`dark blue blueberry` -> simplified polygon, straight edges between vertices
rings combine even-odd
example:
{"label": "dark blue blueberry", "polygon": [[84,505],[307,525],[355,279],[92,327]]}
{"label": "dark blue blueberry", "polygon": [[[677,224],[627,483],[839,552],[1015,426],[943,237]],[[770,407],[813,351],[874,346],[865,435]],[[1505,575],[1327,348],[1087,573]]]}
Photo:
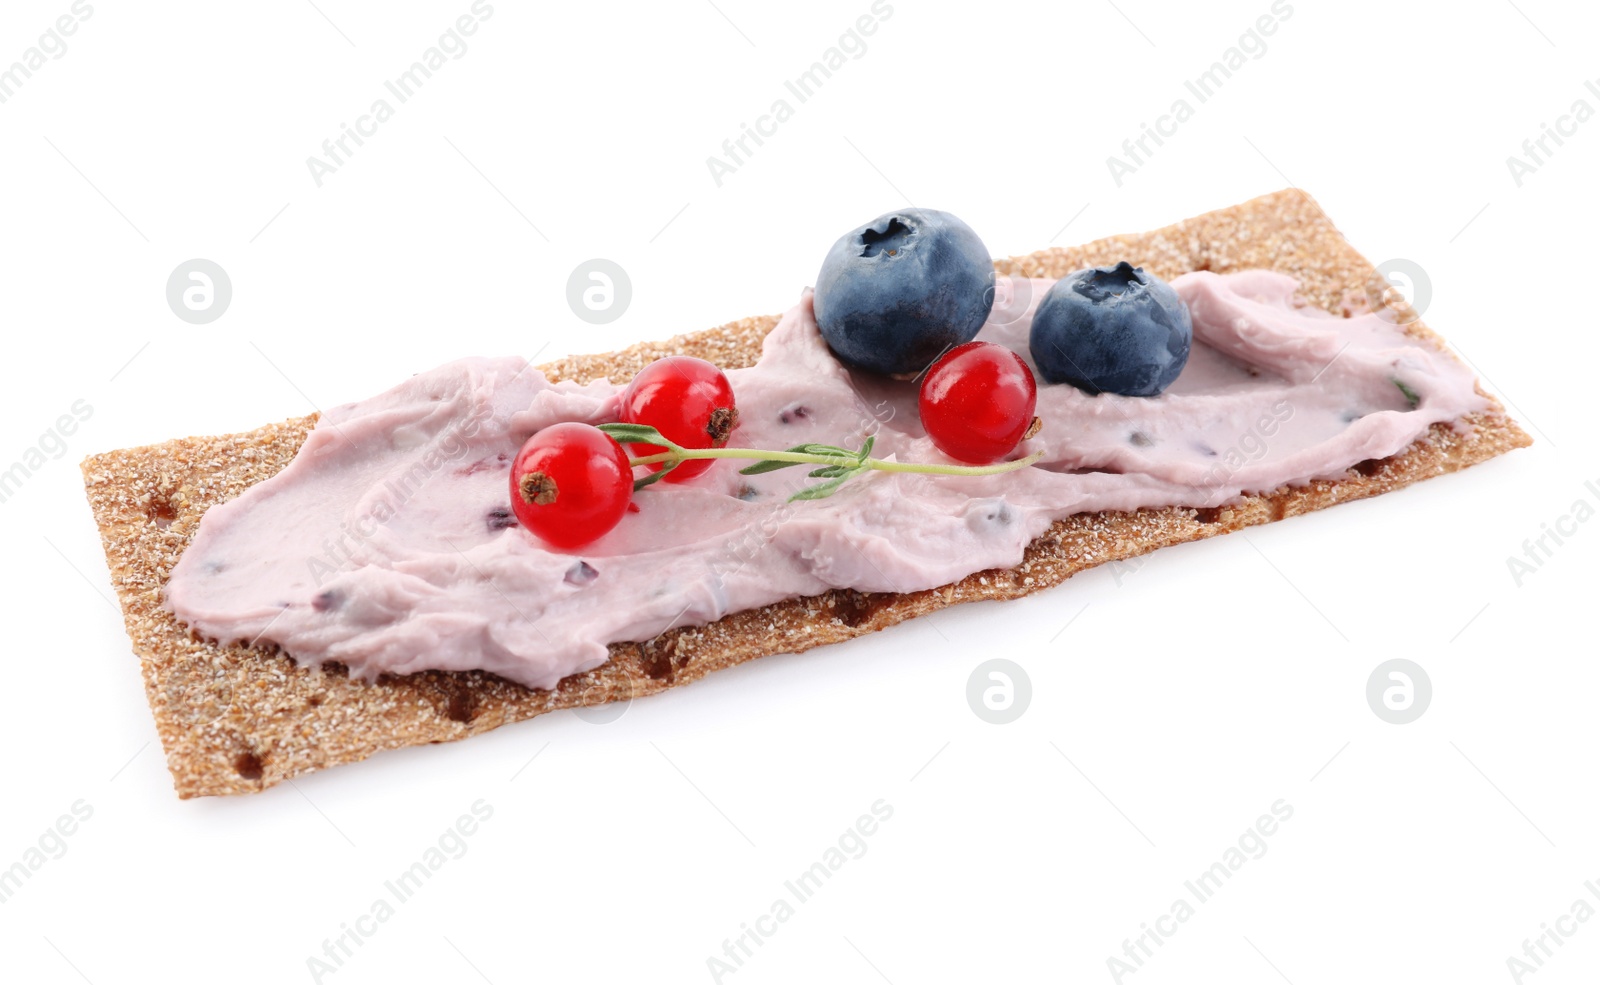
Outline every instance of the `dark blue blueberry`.
{"label": "dark blue blueberry", "polygon": [[825,339],[837,357],[849,366],[882,374],[917,374],[946,350],[974,339],[993,306],[995,272],[987,249],[973,230],[952,214],[928,209],[910,209],[886,214],[838,239],[828,254],[818,275],[814,299],[816,319]]}
{"label": "dark blue blueberry", "polygon": [[1042,376],[1051,383],[1069,383],[1090,393],[1109,392],[1132,396],[1155,396],[1176,380],[1188,359],[1192,338],[1192,319],[1186,306],[1169,284],[1123,261],[1112,267],[1091,268],[1061,279],[1051,287],[1035,312],[1030,335],[1030,351]]}

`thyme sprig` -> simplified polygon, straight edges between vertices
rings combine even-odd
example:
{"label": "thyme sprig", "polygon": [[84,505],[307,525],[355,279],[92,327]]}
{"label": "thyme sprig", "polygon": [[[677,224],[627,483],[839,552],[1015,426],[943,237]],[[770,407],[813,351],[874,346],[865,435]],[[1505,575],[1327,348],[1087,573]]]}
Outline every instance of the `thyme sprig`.
{"label": "thyme sprig", "polygon": [[870,471],[967,476],[993,475],[1017,470],[1032,465],[1042,457],[1042,452],[1019,459],[985,466],[895,462],[869,457],[876,439],[869,435],[860,448],[853,450],[823,443],[806,443],[781,451],[733,447],[697,449],[685,448],[665,438],[657,429],[645,425],[612,423],[600,425],[600,429],[622,444],[648,444],[664,447],[665,452],[629,458],[630,466],[665,465],[662,469],[634,481],[635,492],[658,481],[682,462],[693,459],[755,459],[755,463],[740,470],[741,475],[756,475],[804,464],[816,466],[807,477],[824,480],[801,489],[790,497],[790,501],[820,499],[829,496],[850,479]]}

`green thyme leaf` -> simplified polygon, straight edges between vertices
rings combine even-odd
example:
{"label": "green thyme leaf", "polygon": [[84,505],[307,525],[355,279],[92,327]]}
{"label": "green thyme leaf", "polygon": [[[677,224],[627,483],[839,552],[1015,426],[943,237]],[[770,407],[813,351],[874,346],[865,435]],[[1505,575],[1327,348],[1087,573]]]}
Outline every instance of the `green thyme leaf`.
{"label": "green thyme leaf", "polygon": [[[788,453],[819,455],[855,459],[855,453],[835,446],[809,443],[786,449]],[[802,463],[773,460],[763,460],[753,465],[740,469],[740,475],[756,475],[794,466]]]}
{"label": "green thyme leaf", "polygon": [[673,460],[663,463],[664,467],[657,471],[652,472],[648,475],[634,480],[633,490],[636,492],[664,478],[666,474],[681,464],[683,460]]}
{"label": "green thyme leaf", "polygon": [[607,434],[620,443],[628,443],[655,444],[671,449],[680,447],[663,435],[655,428],[647,425],[616,423],[598,425],[598,429]]}
{"label": "green thyme leaf", "polygon": [[856,466],[836,465],[831,466],[827,466],[816,469],[809,473],[809,476],[813,478],[833,478],[854,470]]}
{"label": "green thyme leaf", "polygon": [[865,463],[871,453],[875,440],[875,435],[869,435],[856,456],[859,462]]}
{"label": "green thyme leaf", "polygon": [[794,494],[789,498],[790,502],[802,500],[815,500],[825,498],[832,495],[840,486],[855,476],[869,470],[867,467],[852,468],[840,475],[829,480],[806,488]]}
{"label": "green thyme leaf", "polygon": [[771,460],[764,460],[739,470],[740,475],[758,475],[797,465],[801,463]]}
{"label": "green thyme leaf", "polygon": [[1410,409],[1415,409],[1419,404],[1421,399],[1419,394],[1397,378],[1391,377],[1391,382],[1395,384],[1406,398]]}

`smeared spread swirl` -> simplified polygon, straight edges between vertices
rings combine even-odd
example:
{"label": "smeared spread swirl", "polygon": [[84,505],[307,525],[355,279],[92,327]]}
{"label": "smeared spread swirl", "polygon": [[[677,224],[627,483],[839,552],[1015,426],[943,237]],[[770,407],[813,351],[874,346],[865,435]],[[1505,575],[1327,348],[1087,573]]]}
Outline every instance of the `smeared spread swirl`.
{"label": "smeared spread swirl", "polygon": [[[728,459],[683,486],[657,485],[637,497],[641,509],[579,554],[553,552],[518,525],[509,510],[509,463],[529,435],[559,421],[615,421],[620,384],[551,383],[521,358],[464,359],[417,376],[375,398],[327,410],[290,466],[208,513],[166,585],[166,603],[180,620],[210,638],[275,642],[301,663],[343,662],[355,677],[478,668],[539,689],[605,662],[608,643],[650,638],[670,628],[708,623],[734,612],[836,588],[905,593],[945,585],[977,570],[1011,567],[1055,519],[1086,511],[1223,504],[1241,495],[1340,476],[1357,463],[1399,453],[1434,425],[1485,407],[1465,366],[1376,313],[1343,318],[1298,303],[1292,277],[1251,270],[1229,275],[1190,273],[1171,282],[1192,311],[1196,345],[1181,376],[1161,397],[1090,396],[1067,385],[1040,385],[1037,410],[1045,426],[1016,453],[1045,452],[1037,467],[984,478],[872,473],[820,501],[785,502],[805,477],[803,468],[747,477]],[[874,432],[876,457],[942,461],[917,421],[915,384],[850,372],[831,355],[817,329],[808,292],[768,336],[756,366],[728,371],[740,408],[739,446],[782,448],[810,441],[849,445]],[[1050,282],[1000,279],[996,306],[978,338],[1007,346],[1027,359],[1031,310]]]}

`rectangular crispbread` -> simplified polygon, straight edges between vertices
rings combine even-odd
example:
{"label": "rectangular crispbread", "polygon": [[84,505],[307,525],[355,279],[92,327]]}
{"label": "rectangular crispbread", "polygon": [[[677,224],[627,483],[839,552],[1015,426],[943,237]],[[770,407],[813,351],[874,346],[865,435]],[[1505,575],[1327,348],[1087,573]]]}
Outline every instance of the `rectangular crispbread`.
{"label": "rectangular crispbread", "polygon": [[[190,438],[93,456],[82,462],[88,497],[179,797],[252,793],[318,769],[358,761],[384,749],[459,739],[553,710],[652,694],[756,657],[846,640],[955,603],[1017,597],[1053,586],[1089,567],[1366,497],[1472,465],[1532,441],[1493,399],[1488,410],[1464,420],[1465,430],[1439,425],[1397,457],[1356,464],[1345,476],[1209,509],[1174,508],[1078,515],[1057,523],[1029,547],[1024,562],[1013,569],[982,571],[939,589],[902,595],[836,591],[731,615],[711,625],[670,631],[646,642],[613,644],[607,664],[567,679],[554,691],[533,691],[483,673],[427,673],[363,684],[334,667],[322,672],[299,668],[287,656],[264,649],[194,640],[161,605],[162,585],[209,507],[230,499],[289,464],[316,419],[307,416],[236,435]],[[1298,278],[1306,301],[1336,314],[1362,307],[1372,294],[1374,267],[1350,246],[1308,195],[1289,189],[1140,235],[1121,236],[996,262],[1002,274],[1057,278],[1078,269],[1127,259],[1166,279],[1194,270],[1272,269]],[[553,379],[624,381],[655,358],[678,353],[696,355],[728,368],[751,365],[778,316],[765,316],[610,354],[568,357],[542,368]],[[1439,338],[1415,321],[1411,333],[1441,346]]]}

